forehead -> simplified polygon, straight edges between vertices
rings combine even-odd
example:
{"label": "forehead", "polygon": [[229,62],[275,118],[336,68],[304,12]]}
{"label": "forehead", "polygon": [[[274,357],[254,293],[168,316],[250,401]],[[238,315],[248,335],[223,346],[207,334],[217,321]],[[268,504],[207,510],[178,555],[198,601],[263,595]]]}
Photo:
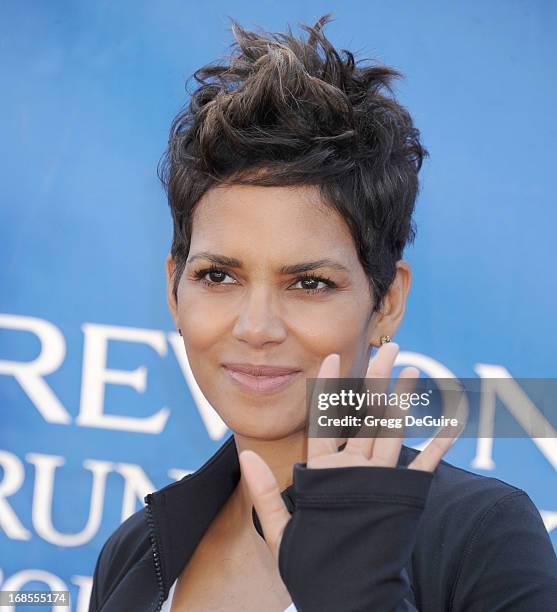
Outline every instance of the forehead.
{"label": "forehead", "polygon": [[218,186],[208,191],[194,209],[190,252],[196,249],[215,248],[272,254],[283,259],[292,257],[292,253],[323,256],[324,251],[351,259],[356,256],[355,246],[348,227],[340,214],[324,204],[319,195],[318,188],[313,186],[271,187],[244,185]]}

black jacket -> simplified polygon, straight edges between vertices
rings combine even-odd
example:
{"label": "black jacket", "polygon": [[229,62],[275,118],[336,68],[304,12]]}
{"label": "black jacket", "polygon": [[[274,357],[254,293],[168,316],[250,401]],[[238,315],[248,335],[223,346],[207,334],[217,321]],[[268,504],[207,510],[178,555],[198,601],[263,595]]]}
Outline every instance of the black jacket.
{"label": "black jacket", "polygon": [[[557,609],[557,557],[537,509],[525,492],[494,478],[477,475],[442,461],[434,473],[405,469],[418,452],[403,445],[397,468],[359,467],[308,469],[304,463],[294,464],[293,484],[281,493],[292,516],[284,532],[279,555],[279,570],[298,612],[442,611],[491,612],[500,611],[547,612]],[[122,523],[104,544],[95,567],[89,612],[154,612],[160,609],[172,585],[192,555],[199,540],[237,484],[241,473],[233,434],[198,471],[145,497],[146,506]],[[257,516],[253,511],[254,527],[262,534]]]}

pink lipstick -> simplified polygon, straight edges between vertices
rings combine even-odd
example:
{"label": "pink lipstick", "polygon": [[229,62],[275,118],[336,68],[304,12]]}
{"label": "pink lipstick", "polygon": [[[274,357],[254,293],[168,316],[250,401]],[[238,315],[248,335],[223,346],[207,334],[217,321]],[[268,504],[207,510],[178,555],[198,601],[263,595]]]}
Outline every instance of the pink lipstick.
{"label": "pink lipstick", "polygon": [[269,395],[281,391],[299,377],[303,373],[300,369],[284,366],[278,366],[258,365],[242,363],[226,363],[222,365],[230,380],[237,386],[245,391],[262,395]]}

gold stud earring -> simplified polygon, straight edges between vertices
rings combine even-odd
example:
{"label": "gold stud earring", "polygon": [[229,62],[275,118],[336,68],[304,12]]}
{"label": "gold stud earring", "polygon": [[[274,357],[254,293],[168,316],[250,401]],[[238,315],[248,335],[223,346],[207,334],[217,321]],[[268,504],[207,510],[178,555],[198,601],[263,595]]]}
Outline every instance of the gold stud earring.
{"label": "gold stud earring", "polygon": [[383,335],[382,337],[381,335],[380,341],[381,345],[391,342],[391,337],[388,335]]}

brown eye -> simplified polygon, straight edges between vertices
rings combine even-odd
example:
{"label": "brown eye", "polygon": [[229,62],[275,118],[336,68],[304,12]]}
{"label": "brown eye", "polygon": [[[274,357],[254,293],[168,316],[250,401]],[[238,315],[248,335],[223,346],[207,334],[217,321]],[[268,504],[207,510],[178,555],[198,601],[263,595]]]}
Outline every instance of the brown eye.
{"label": "brown eye", "polygon": [[209,278],[212,282],[219,283],[225,279],[226,275],[223,271],[218,270],[216,271],[211,271],[207,274]]}
{"label": "brown eye", "polygon": [[336,287],[335,283],[329,279],[312,275],[308,275],[299,278],[294,286],[296,289],[296,285],[300,284],[303,286],[300,288],[310,295],[318,293],[326,292]]}
{"label": "brown eye", "polygon": [[299,282],[303,283],[302,284],[304,289],[311,290],[317,290],[318,288],[319,283],[323,281],[319,281],[316,279],[305,279]]}
{"label": "brown eye", "polygon": [[196,271],[194,274],[195,279],[200,282],[208,286],[223,285],[234,284],[233,280],[230,282],[222,282],[229,276],[224,270],[217,268],[212,267]]}

